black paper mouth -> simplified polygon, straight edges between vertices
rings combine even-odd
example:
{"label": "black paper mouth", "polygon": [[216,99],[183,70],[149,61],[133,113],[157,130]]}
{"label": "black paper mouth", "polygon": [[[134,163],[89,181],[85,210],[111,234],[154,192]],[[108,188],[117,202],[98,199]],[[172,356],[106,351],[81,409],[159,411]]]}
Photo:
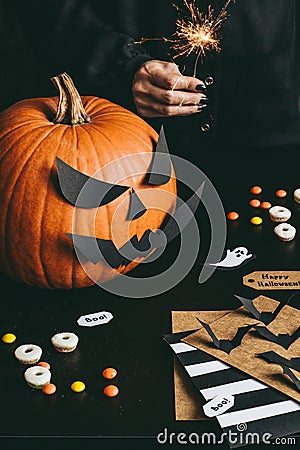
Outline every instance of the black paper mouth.
{"label": "black paper mouth", "polygon": [[139,257],[142,252],[141,257],[147,257],[151,250],[151,244],[148,237],[153,233],[156,233],[148,229],[139,241],[137,235],[135,235],[125,244],[119,249],[115,245],[111,240],[106,240],[94,237],[68,233],[66,233],[73,243],[75,248],[81,252],[88,260],[95,264],[104,259],[111,267],[117,269],[122,266],[126,266]]}
{"label": "black paper mouth", "polygon": [[185,203],[183,202],[175,211],[173,215],[168,214],[162,224],[160,229],[154,231],[147,229],[140,240],[135,235],[118,250],[115,244],[110,240],[105,240],[97,237],[66,233],[68,237],[72,240],[74,247],[78,250],[90,261],[95,264],[104,259],[112,268],[119,268],[120,266],[127,265],[138,258],[146,258],[154,250],[158,248],[164,249],[166,245],[180,235],[194,216],[199,205],[204,186],[203,182],[198,189]]}

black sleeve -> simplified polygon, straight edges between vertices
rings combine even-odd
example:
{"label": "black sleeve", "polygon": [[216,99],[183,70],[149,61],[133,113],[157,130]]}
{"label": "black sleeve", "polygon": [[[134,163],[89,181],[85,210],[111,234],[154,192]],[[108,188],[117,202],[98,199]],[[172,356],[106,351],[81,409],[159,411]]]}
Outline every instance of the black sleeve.
{"label": "black sleeve", "polygon": [[40,61],[49,77],[65,71],[69,73],[80,91],[81,95],[94,95],[107,98],[130,107],[131,95],[131,86],[133,75],[143,62],[154,59],[142,49],[140,45],[133,44],[133,38],[114,30],[103,21],[103,19],[88,0],[31,0],[27,2],[20,0],[9,0],[13,3],[23,27]]}
{"label": "black sleeve", "polygon": [[295,66],[297,81],[298,103],[298,110],[300,115],[300,56],[299,58],[300,52],[300,2],[296,0],[295,3],[295,38],[296,42],[295,47],[295,52],[296,68]]}

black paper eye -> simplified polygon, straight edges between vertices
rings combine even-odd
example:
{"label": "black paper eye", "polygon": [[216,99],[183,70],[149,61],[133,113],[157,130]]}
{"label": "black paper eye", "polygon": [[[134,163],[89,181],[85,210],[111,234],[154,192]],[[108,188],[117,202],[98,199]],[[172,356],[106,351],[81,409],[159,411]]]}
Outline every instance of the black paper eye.
{"label": "black paper eye", "polygon": [[56,164],[57,168],[59,185],[62,193],[66,200],[75,206],[88,209],[90,208],[94,208],[108,204],[129,189],[129,186],[124,186],[105,182],[88,176],[80,172],[73,168],[58,157],[56,157]]}
{"label": "black paper eye", "polygon": [[153,154],[152,160],[144,181],[144,184],[155,185],[163,185],[168,183],[171,177],[171,160],[167,143],[163,127],[161,128],[156,148]]}

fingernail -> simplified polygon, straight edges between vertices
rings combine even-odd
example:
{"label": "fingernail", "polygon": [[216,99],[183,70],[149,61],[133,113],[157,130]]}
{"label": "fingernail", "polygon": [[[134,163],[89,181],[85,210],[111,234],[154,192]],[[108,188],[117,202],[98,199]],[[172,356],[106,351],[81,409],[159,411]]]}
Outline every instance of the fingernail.
{"label": "fingernail", "polygon": [[206,92],[207,90],[205,85],[198,84],[200,85],[197,85],[195,89],[198,91],[202,92]]}
{"label": "fingernail", "polygon": [[202,111],[202,108],[203,110],[206,106],[207,108],[207,104],[202,104],[204,105],[198,105],[198,109],[196,110],[201,111]]}
{"label": "fingernail", "polygon": [[209,99],[206,97],[202,98],[201,98],[199,102],[199,105],[207,105],[209,103]]}

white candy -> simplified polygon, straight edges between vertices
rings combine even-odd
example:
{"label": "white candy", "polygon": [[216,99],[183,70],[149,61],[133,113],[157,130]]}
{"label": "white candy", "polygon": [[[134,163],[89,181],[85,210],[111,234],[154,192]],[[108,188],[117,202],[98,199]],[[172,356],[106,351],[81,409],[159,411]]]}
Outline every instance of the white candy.
{"label": "white candy", "polygon": [[52,336],[51,341],[56,350],[60,352],[72,352],[76,347],[78,343],[78,338],[76,334],[68,332],[63,332]]}
{"label": "white candy", "polygon": [[287,242],[293,240],[296,234],[296,228],[291,225],[287,223],[281,223],[274,228],[274,232],[279,239],[285,242]]}
{"label": "white candy", "polygon": [[290,219],[291,215],[291,211],[288,209],[282,206],[273,206],[273,207],[269,209],[269,211],[270,219],[274,222],[286,222]]}
{"label": "white candy", "polygon": [[297,188],[294,192],[294,199],[296,203],[300,204],[300,188]]}
{"label": "white candy", "polygon": [[19,361],[20,362],[24,364],[34,364],[40,360],[42,354],[42,350],[39,346],[32,344],[26,344],[19,346],[15,351],[15,356]]}
{"label": "white candy", "polygon": [[29,386],[34,388],[36,389],[40,389],[46,384],[50,383],[51,377],[51,373],[47,368],[40,366],[35,366],[28,368],[24,373],[24,377]]}

